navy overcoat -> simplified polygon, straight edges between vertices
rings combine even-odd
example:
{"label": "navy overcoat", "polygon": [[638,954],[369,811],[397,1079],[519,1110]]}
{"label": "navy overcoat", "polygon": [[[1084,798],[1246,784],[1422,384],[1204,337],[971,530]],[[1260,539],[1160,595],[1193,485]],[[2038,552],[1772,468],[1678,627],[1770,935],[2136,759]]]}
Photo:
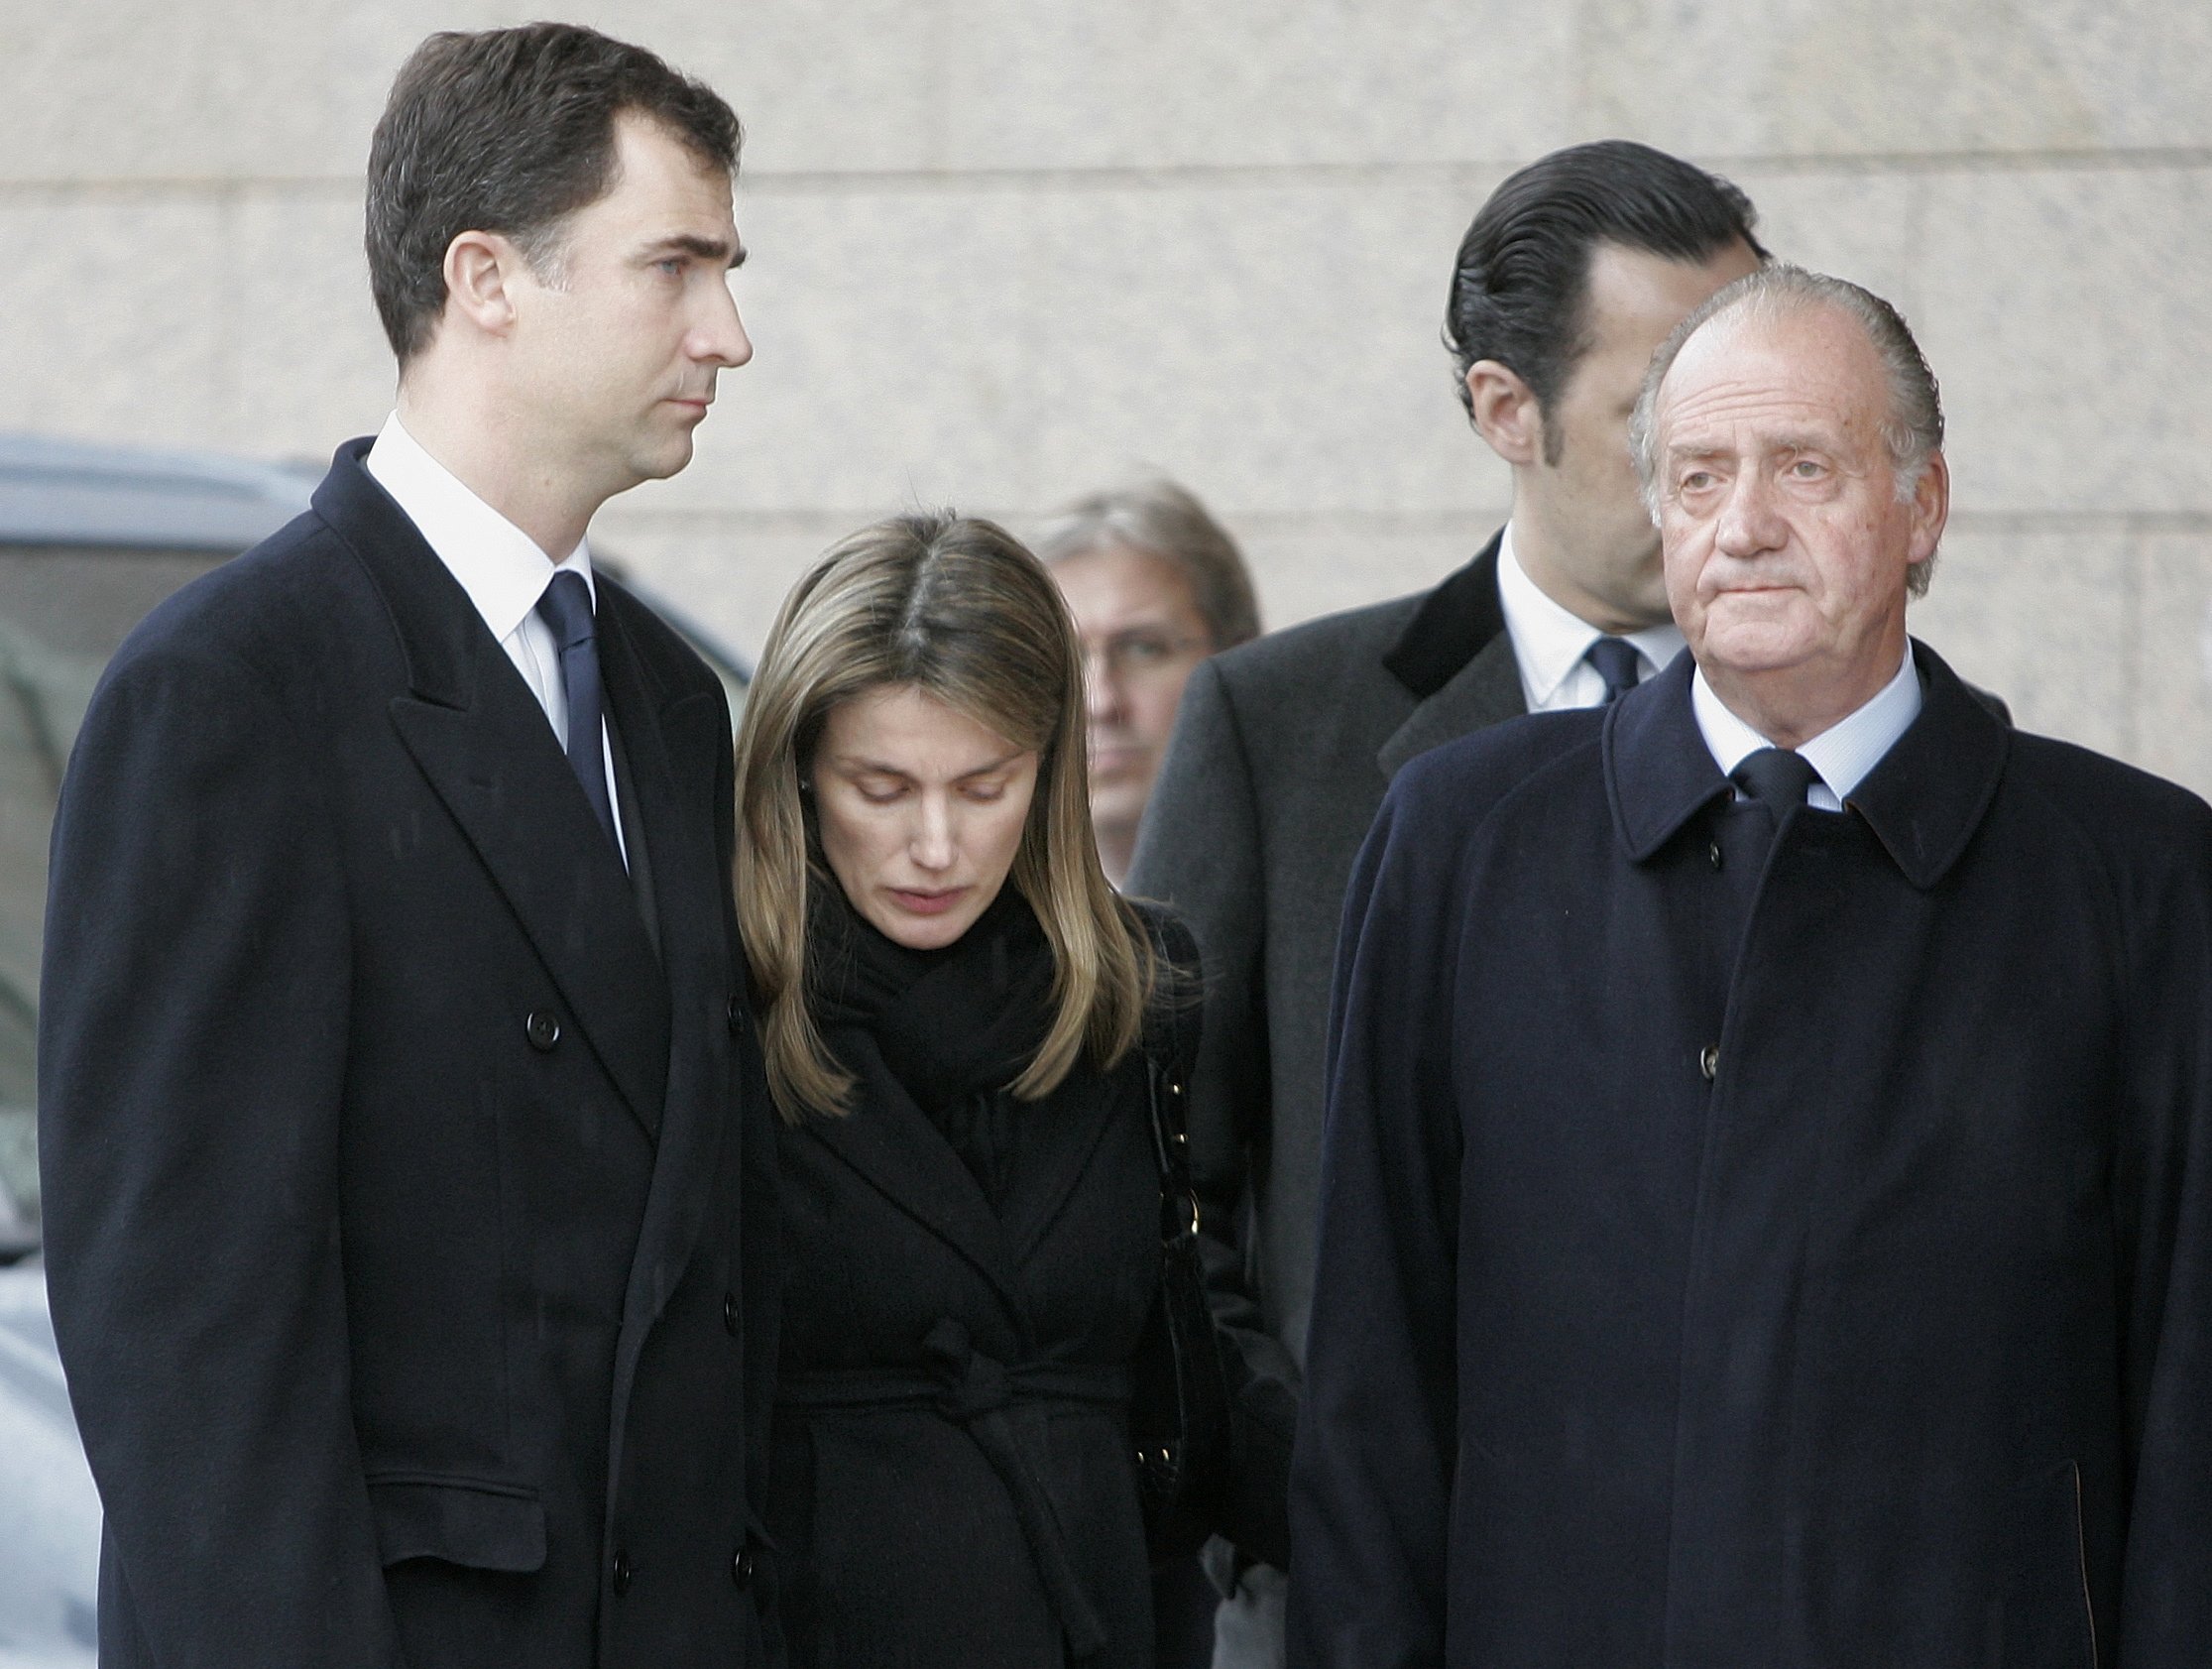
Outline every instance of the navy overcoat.
{"label": "navy overcoat", "polygon": [[1428,754],[1399,776],[1358,863],[1340,956],[1317,1296],[1293,1496],[1292,1663],[1361,1669],[1447,1664],[1471,1669],[2204,1669],[2212,1651],[2212,809],[2179,788],[2074,747],[2008,731],[1929,651],[1916,645],[1924,709],[1840,812],[1794,811],[1763,860],[1690,713],[1688,656],[1610,709],[1514,721]]}
{"label": "navy overcoat", "polygon": [[155,610],[114,658],[76,741],[55,830],[40,1051],[41,1153],[52,1316],[106,1521],[98,1620],[104,1669],[733,1669],[764,1660],[752,1509],[761,1497],[776,1314],[773,1138],[730,897],[734,818],[729,711],[717,679],[672,630],[602,574],[597,627],[632,865],[627,877],[534,698],[450,572],[363,466],[360,440],[341,451],[306,515]]}

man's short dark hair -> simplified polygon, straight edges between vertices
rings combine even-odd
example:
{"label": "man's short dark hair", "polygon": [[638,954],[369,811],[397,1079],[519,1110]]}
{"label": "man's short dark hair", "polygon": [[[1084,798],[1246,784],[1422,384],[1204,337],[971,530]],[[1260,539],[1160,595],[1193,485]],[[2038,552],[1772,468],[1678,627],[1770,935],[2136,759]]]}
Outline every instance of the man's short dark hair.
{"label": "man's short dark hair", "polygon": [[[1457,252],[1443,334],[1456,366],[1459,400],[1473,414],[1465,373],[1478,360],[1495,360],[1517,373],[1548,412],[1590,340],[1583,304],[1593,247],[1603,242],[1683,262],[1706,262],[1739,242],[1763,261],[1767,253],[1752,233],[1757,214],[1742,189],[1684,161],[1632,141],[1603,141],[1563,149],[1520,170],[1498,186],[1471,223]],[[1547,434],[1547,462],[1557,462],[1556,435]]]}
{"label": "man's short dark hair", "polygon": [[709,166],[735,174],[743,128],[730,106],[706,84],[681,74],[652,53],[576,25],[538,24],[477,33],[442,32],[428,37],[402,67],[372,141],[367,179],[366,247],[374,297],[388,337],[403,366],[430,340],[447,298],[442,263],[453,238],[470,229],[503,234],[537,268],[554,256],[565,218],[607,191],[616,163],[615,117],[630,112],[656,120]]}

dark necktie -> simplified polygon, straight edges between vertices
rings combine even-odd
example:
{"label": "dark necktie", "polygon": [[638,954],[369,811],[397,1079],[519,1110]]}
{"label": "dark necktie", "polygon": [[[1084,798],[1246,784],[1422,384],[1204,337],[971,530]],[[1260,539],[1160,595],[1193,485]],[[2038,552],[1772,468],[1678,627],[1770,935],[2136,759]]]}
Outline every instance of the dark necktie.
{"label": "dark necktie", "polygon": [[1583,656],[1596,670],[1605,686],[1600,706],[1609,706],[1640,681],[1641,655],[1636,647],[1623,638],[1602,635],[1590,644]]}
{"label": "dark necktie", "polygon": [[602,687],[590,587],[580,572],[566,569],[556,571],[537,605],[537,611],[551,630],[558,652],[568,710],[567,759],[606,835],[619,854],[620,846],[608,787],[602,738]]}
{"label": "dark necktie", "polygon": [[1769,747],[1754,752],[1743,759],[1729,775],[1745,792],[1765,807],[1778,829],[1789,811],[1806,804],[1806,794],[1817,775],[1813,767],[1797,752]]}

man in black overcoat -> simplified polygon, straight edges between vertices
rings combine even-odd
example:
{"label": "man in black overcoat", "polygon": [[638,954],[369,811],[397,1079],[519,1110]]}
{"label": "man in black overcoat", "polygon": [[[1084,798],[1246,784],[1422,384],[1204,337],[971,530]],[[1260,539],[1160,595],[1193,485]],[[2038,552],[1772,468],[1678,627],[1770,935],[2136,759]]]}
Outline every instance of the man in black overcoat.
{"label": "man in black overcoat", "polygon": [[751,357],[729,288],[738,121],[720,98],[643,52],[577,28],[432,36],[403,69],[370,155],[368,246],[374,291],[401,365],[399,410],[376,439],[342,447],[305,516],[157,610],[117,655],[83,724],[57,819],[39,1061],[48,1269],[56,1329],[107,1521],[99,1591],[102,1662],[177,1669],[720,1668],[765,1660],[752,1525],[774,1363],[772,1139],[733,920],[730,718],[718,680],[669,628],[591,563],[585,528],[606,497],[683,467],[720,372]]}
{"label": "man in black overcoat", "polygon": [[[1658,545],[1626,452],[1626,418],[1653,351],[1692,306],[1760,262],[1752,205],[1734,185],[1643,145],[1613,141],[1570,147],[1529,165],[1500,184],[1469,225],[1455,260],[1445,328],[1459,399],[1481,440],[1513,470],[1511,519],[1472,560],[1429,591],[1310,622],[1213,657],[1193,673],[1144,822],[1127,889],[1171,903],[1196,931],[1208,967],[1208,1026],[1189,1101],[1190,1150],[1212,1227],[1234,1239],[1261,1299],[1261,1327],[1281,1348],[1271,1371],[1294,1383],[1308,1326],[1322,1135],[1330,973],[1352,861],[1393,776],[1421,752],[1521,713],[1596,706],[1667,663],[1682,649],[1661,582]],[[1221,1618],[1216,1669],[1272,1669],[1282,1656],[1282,1573],[1244,1570]]]}
{"label": "man in black overcoat", "polygon": [[1339,963],[1319,1268],[1293,1490],[1292,1662],[1309,1667],[1871,1669],[1871,1665],[2199,1669],[2212,1648],[2212,810],[2184,790],[2075,747],[2009,731],[1906,626],[1907,596],[1924,587],[1948,505],[1936,387],[1901,318],[1855,286],[1780,267],[1733,285],[1689,317],[1656,358],[1635,428],[1674,609],[1693,654],[1602,713],[1529,717],[1436,751],[1402,773],[1358,861]]}

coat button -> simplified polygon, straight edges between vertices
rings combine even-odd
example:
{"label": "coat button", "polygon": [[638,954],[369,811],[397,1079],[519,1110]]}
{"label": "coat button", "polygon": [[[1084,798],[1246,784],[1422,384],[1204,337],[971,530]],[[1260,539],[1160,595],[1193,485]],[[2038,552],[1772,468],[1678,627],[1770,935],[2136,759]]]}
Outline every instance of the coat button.
{"label": "coat button", "polygon": [[551,1050],[557,1043],[561,1034],[561,1027],[555,1015],[547,1010],[533,1010],[525,1018],[525,1033],[531,1046],[541,1052]]}
{"label": "coat button", "polygon": [[733,1292],[726,1292],[723,1302],[723,1318],[726,1329],[731,1336],[736,1337],[741,1333],[741,1312],[737,1295]]}
{"label": "coat button", "polygon": [[1716,1077],[1719,1054],[1718,1045],[1707,1045],[1699,1054],[1699,1067],[1702,1077],[1709,1083]]}
{"label": "coat button", "polygon": [[733,1582],[741,1590],[749,1587],[756,1570],[756,1556],[751,1548],[740,1548],[733,1557],[731,1571]]}
{"label": "coat button", "polygon": [[618,1596],[627,1595],[635,1581],[636,1569],[626,1551],[618,1551],[615,1556],[612,1569],[612,1584],[614,1593]]}
{"label": "coat button", "polygon": [[1708,857],[1711,868],[1716,872],[1721,870],[1723,866],[1723,852],[1720,845],[1716,840],[1708,844]]}
{"label": "coat button", "polygon": [[734,1035],[740,1034],[744,1031],[745,1017],[745,1004],[739,996],[733,995],[727,999],[726,1014],[729,1031]]}

